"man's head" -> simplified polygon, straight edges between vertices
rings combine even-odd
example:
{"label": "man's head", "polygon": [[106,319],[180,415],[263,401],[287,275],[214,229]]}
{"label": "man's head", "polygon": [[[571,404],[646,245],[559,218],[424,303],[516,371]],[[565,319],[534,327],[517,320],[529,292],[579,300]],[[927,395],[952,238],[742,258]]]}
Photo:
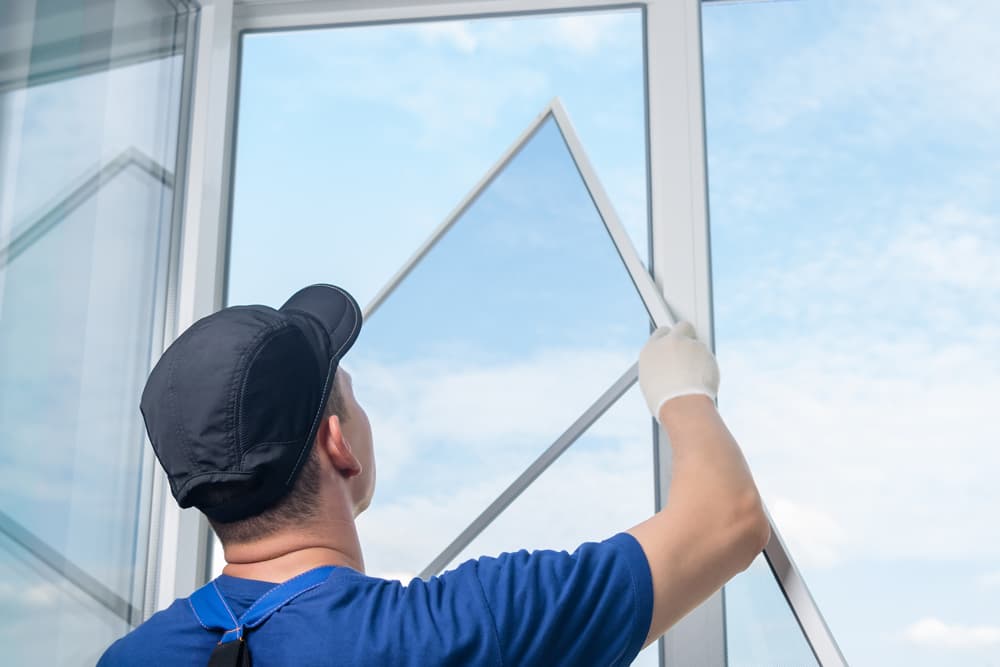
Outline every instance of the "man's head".
{"label": "man's head", "polygon": [[226,308],[195,323],[172,344],[151,372],[140,405],[153,447],[167,474],[173,494],[182,507],[197,506],[229,542],[251,540],[328,510],[322,503],[337,502],[354,516],[368,505],[375,484],[369,420],[354,398],[349,374],[338,367],[340,360],[354,342],[361,327],[361,310],[344,290],[328,285],[313,285],[298,292],[279,310],[257,305]]}
{"label": "man's head", "polygon": [[[299,528],[322,516],[327,500],[332,496],[338,500],[345,498],[344,506],[349,508],[355,517],[367,508],[374,492],[375,470],[370,423],[366,414],[354,396],[351,376],[341,367],[336,372],[334,382],[314,444],[291,490],[275,504],[258,515],[228,523],[208,520],[224,545],[247,543],[284,531]],[[207,504],[214,504],[213,489],[207,486],[205,492]]]}

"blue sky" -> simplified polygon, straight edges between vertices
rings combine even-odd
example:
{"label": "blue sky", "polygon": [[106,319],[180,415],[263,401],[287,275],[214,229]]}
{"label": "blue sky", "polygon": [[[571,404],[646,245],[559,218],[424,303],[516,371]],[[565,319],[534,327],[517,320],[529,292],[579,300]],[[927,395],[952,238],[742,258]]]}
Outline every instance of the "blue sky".
{"label": "blue sky", "polygon": [[[724,379],[720,405],[744,445],[770,508],[851,664],[993,664],[1000,642],[996,604],[1000,535],[984,509],[1000,502],[992,483],[996,438],[987,425],[997,387],[998,246],[998,87],[988,74],[997,57],[988,9],[968,3],[798,2],[711,6],[703,14],[717,340]],[[315,279],[340,282],[367,300],[552,97],[558,94],[641,253],[645,254],[641,23],[636,13],[488,20],[248,36],[245,44],[230,297],[277,303],[298,284]],[[572,332],[591,332],[599,304],[555,279],[585,277],[594,245],[583,224],[541,204],[542,191],[578,206],[566,189],[571,173],[528,159],[511,164],[514,196],[471,212],[373,320],[352,361],[363,400],[370,404],[386,473],[364,530],[372,568],[401,575],[418,568],[471,516],[568,422],[546,399],[572,389],[590,360],[607,359],[606,369],[590,375],[610,383],[618,360],[633,357],[638,343],[599,329],[593,340],[572,339]],[[477,544],[482,549],[567,545],[586,536],[584,516],[594,513],[593,539],[636,512],[607,512],[615,490],[641,486],[648,475],[648,422],[623,408],[605,420],[527,496]],[[756,567],[730,590],[731,657],[734,663],[796,658],[800,649],[763,570]],[[539,323],[532,331],[512,330],[509,300],[524,296],[520,319]],[[528,258],[540,252],[550,260],[544,276]],[[627,474],[612,476],[601,460],[619,460]],[[581,486],[603,490],[568,504]],[[517,271],[518,247],[525,248],[525,275]],[[580,233],[565,235],[558,224],[579,224]],[[282,271],[260,272],[264,258]],[[570,523],[560,539],[550,527]]]}
{"label": "blue sky", "polygon": [[977,3],[800,2],[708,7],[704,13],[707,126],[709,144],[717,341],[725,381],[719,404],[743,443],[770,507],[851,664],[996,664],[1000,648],[1000,617],[995,601],[1000,535],[990,515],[1000,500],[994,485],[997,436],[990,424],[998,391],[1000,204],[994,183],[1000,164],[1000,87],[989,73],[1000,55],[994,33],[1000,14]]}

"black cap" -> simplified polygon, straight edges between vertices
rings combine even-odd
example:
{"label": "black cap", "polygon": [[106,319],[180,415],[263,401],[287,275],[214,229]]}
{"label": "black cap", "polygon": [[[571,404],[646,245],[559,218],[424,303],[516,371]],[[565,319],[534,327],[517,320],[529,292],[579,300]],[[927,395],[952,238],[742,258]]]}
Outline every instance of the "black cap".
{"label": "black cap", "polygon": [[340,287],[319,284],[304,288],[291,297],[279,310],[259,305],[229,307],[199,320],[173,342],[152,370],[142,395],[140,407],[153,448],[167,475],[172,492],[181,507],[196,506],[214,521],[230,522],[254,516],[272,506],[290,490],[312,446],[340,360],[357,338],[363,317],[356,301]]}

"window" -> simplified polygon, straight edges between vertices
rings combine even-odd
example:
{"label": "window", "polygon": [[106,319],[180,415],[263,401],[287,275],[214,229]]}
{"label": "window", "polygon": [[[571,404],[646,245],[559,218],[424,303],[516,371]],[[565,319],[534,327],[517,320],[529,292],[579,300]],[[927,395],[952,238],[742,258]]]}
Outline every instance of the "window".
{"label": "window", "polygon": [[992,72],[1000,54],[994,31],[1000,17],[995,7],[972,2],[932,3],[805,2],[710,5],[704,9],[706,103],[718,350],[725,378],[719,403],[741,439],[769,506],[848,660],[855,664],[990,664],[1000,651],[1000,622],[996,602],[1000,529],[991,509],[999,505],[995,421],[1000,361],[997,351],[1000,292],[1000,205],[994,184],[1000,143],[1000,85]]}
{"label": "window", "polygon": [[[648,516],[654,508],[651,420],[636,390],[619,398],[635,382],[634,355],[648,334],[650,317],[634,281],[638,271],[646,297],[655,292],[641,258],[646,252],[645,136],[640,12],[631,11],[398,25],[244,36],[228,298],[235,304],[242,294],[270,295],[274,306],[308,280],[342,283],[369,303],[365,329],[344,365],[351,370],[357,394],[372,418],[379,469],[375,502],[358,521],[370,574],[406,579],[438,572],[454,560],[516,547],[556,547],[608,537]],[[263,100],[289,71],[296,71],[280,120]],[[594,512],[556,502],[568,484]],[[568,449],[572,450],[537,483],[534,478]],[[645,651],[637,664],[656,664],[656,648]],[[558,516],[566,531],[551,535],[548,520]],[[605,88],[598,101],[594,96],[595,76]],[[281,273],[259,271],[263,264],[282,267]],[[602,466],[610,457],[619,463],[614,471]],[[394,66],[403,51],[412,62]],[[532,510],[541,501],[550,515]]]}
{"label": "window", "polygon": [[93,664],[106,646],[140,620],[146,596],[152,461],[146,448],[138,400],[148,369],[162,342],[182,85],[186,18],[167,5],[108,2],[82,16],[80,8],[52,9],[52,3],[25,3],[5,15],[0,64],[0,370],[0,548],[0,641],[7,664],[32,664],[43,651],[49,661],[69,665]]}
{"label": "window", "polygon": [[[688,71],[680,79],[697,90],[678,89],[678,71],[661,67],[691,57],[672,40],[643,40],[650,20],[660,35],[694,29],[686,6],[674,3],[659,8],[364,25],[290,31],[281,30],[344,20],[337,12],[318,12],[296,27],[296,16],[263,6],[243,9],[238,109],[227,285],[228,303],[262,302],[277,306],[304,283],[337,282],[368,304],[366,329],[345,365],[352,369],[358,394],[372,414],[381,469],[376,501],[360,521],[370,572],[403,578],[432,574],[479,549],[510,548],[516,535],[503,529],[520,516],[543,516],[532,508],[571,471],[624,445],[601,437],[602,427],[626,414],[635,352],[646,337],[650,317],[663,325],[672,320],[645,270],[651,196],[660,193],[661,234],[683,249],[660,258],[671,265],[663,281],[691,291],[680,298],[693,315],[708,317],[707,250],[699,257],[699,160],[689,134],[702,131],[685,103],[701,93]],[[811,654],[773,576],[763,564],[738,582],[732,623],[743,623],[744,648],[732,641],[734,662]],[[665,659],[718,665],[726,660],[723,606],[718,596],[702,617],[671,633],[679,639],[662,645]],[[628,488],[622,516],[593,524],[594,531],[621,530],[652,509],[652,494]],[[548,546],[556,537],[537,524],[521,526],[520,546]],[[782,544],[773,545],[784,580],[804,590]],[[647,145],[646,107],[655,104],[665,115],[648,122],[661,128],[660,143]],[[646,153],[659,154],[669,178],[650,185]],[[564,540],[584,539],[585,527],[566,514]],[[797,602],[823,626],[807,592]],[[645,76],[648,58],[671,83]],[[643,416],[634,437],[649,441],[649,419]],[[824,626],[818,631],[833,657],[837,651]],[[647,460],[649,475],[668,465]],[[555,515],[561,506],[542,502]]]}

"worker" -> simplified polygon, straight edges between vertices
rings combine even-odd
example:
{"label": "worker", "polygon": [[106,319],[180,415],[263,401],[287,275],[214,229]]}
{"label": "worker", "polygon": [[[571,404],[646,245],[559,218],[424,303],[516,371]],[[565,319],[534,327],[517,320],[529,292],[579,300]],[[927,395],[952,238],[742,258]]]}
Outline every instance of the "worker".
{"label": "worker", "polygon": [[574,552],[522,551],[472,560],[431,579],[404,583],[367,576],[355,521],[372,500],[376,477],[371,425],[353,393],[351,377],[339,364],[361,332],[362,312],[347,291],[331,285],[312,285],[297,292],[280,308],[241,306],[226,308],[195,323],[166,350],[150,374],[139,403],[149,437],[178,505],[201,510],[222,542],[226,563],[222,575],[153,616],[107,649],[98,665],[271,666],[615,666],[631,664],[637,654],[754,560],[769,539],[769,525],[747,464],[714,405],[720,379],[715,358],[687,323],[654,332],[639,354],[639,384],[652,413],[665,429],[673,449],[672,478],[665,508],[646,520],[602,541],[583,543]]}

